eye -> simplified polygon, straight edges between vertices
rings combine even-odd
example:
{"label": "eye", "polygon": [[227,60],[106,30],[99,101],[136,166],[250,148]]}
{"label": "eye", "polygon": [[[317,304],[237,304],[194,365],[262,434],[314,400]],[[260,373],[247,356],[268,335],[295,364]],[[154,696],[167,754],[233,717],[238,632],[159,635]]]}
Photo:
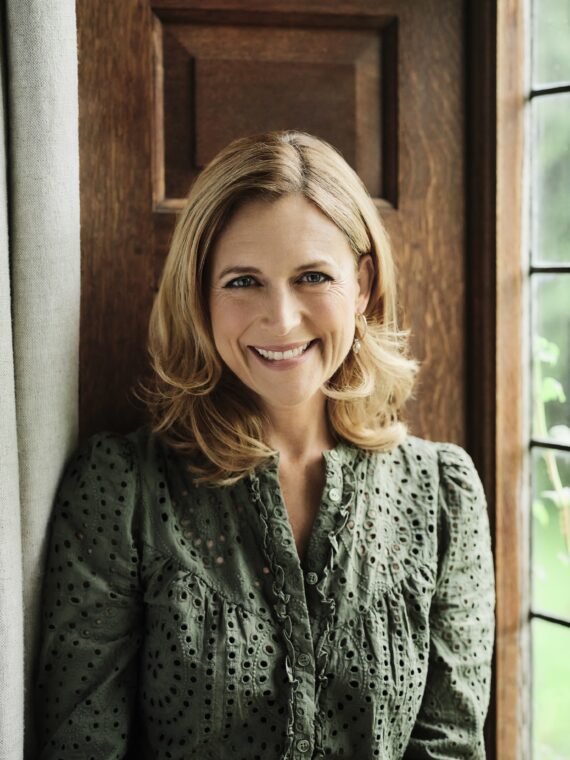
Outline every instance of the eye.
{"label": "eye", "polygon": [[301,276],[308,279],[305,280],[310,284],[321,284],[332,279],[331,277],[321,272],[308,272]]}
{"label": "eye", "polygon": [[254,281],[252,277],[247,275],[234,279],[228,282],[224,287],[229,288],[246,288],[250,286]]}

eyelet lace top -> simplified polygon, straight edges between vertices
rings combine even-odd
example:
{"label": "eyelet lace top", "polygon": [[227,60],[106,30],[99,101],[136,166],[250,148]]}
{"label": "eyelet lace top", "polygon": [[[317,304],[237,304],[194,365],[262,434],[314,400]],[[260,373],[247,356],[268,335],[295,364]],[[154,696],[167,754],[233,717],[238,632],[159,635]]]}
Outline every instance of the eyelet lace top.
{"label": "eyelet lace top", "polygon": [[488,706],[494,629],[494,578],[486,503],[481,482],[466,451],[452,443],[436,443],[410,436],[390,453],[371,454],[344,442],[323,453],[327,479],[303,566],[299,560],[278,477],[278,456],[232,487],[196,486],[180,458],[144,426],[126,436],[102,432],[91,437],[72,456],[62,478],[54,508],[45,573],[41,647],[37,664],[36,709],[41,759],[88,760],[119,758],[254,760],[325,758],[383,759],[484,758],[483,725]]}

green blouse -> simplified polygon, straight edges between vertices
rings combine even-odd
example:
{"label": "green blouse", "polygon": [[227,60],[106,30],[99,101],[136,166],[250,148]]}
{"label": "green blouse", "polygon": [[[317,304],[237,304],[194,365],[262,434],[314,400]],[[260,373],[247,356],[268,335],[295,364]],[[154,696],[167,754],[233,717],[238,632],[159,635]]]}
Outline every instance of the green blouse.
{"label": "green blouse", "polygon": [[488,706],[494,633],[494,576],[486,502],[482,485],[469,455],[456,444],[432,442],[411,436],[389,453],[371,453],[344,442],[324,454],[326,482],[303,567],[300,562],[278,479],[278,455],[232,487],[196,486],[182,459],[144,426],[126,436],[100,432],[86,441],[69,460],[54,507],[44,584],[41,648],[37,665],[36,704],[41,758],[154,758],[231,760],[333,758],[373,759],[484,758],[483,725]]}

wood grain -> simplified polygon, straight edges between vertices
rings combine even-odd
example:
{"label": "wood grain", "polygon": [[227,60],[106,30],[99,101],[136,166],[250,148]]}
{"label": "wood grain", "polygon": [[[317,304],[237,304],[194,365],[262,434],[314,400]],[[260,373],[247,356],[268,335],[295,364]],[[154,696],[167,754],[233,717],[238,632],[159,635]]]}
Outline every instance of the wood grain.
{"label": "wood grain", "polygon": [[503,760],[525,760],[530,754],[527,663],[529,633],[528,540],[529,518],[526,507],[530,502],[525,471],[526,425],[522,400],[526,395],[524,358],[527,352],[529,331],[524,308],[523,290],[527,260],[521,232],[523,228],[523,193],[525,88],[524,9],[517,0],[507,0],[497,4],[497,247],[497,371],[496,390],[497,410],[496,437],[496,555],[497,611],[496,678],[497,688],[497,757]]}
{"label": "wood grain", "polygon": [[159,169],[165,179],[163,207],[180,208],[190,185],[204,165],[223,147],[236,137],[266,130],[292,128],[308,131],[334,144],[360,176],[371,194],[387,207],[395,204],[397,185],[397,134],[392,125],[397,123],[397,63],[393,41],[394,23],[387,23],[384,15],[377,15],[375,28],[368,17],[360,29],[353,18],[346,29],[328,25],[330,14],[313,14],[296,27],[283,23],[281,15],[259,22],[259,14],[243,11],[232,25],[221,14],[209,23],[197,23],[188,9],[184,20],[171,21],[169,13],[155,17],[156,81],[163,82],[163,92],[157,94],[156,114],[162,117],[163,146],[158,145],[158,153],[165,165]]}
{"label": "wood grain", "polygon": [[147,322],[157,277],[153,238],[150,129],[152,94],[151,65],[151,12],[145,0],[100,3],[95,0],[77,2],[79,61],[79,111],[82,269],[81,276],[80,408],[80,431],[81,437],[101,428],[126,429],[138,423],[142,412],[129,400],[128,388],[146,364],[145,347]]}

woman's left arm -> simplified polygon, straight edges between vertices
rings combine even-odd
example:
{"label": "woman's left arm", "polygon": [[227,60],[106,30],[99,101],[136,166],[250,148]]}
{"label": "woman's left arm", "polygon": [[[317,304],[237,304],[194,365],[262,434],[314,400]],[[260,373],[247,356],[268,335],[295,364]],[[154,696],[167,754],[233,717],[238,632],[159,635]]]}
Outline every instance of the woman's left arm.
{"label": "woman's left arm", "polygon": [[438,446],[440,480],[439,491],[438,558],[437,584],[430,608],[430,647],[427,679],[422,703],[403,760],[456,759],[485,760],[483,728],[489,702],[494,631],[495,583],[486,500],[481,481],[470,457],[460,446],[441,442]]}

